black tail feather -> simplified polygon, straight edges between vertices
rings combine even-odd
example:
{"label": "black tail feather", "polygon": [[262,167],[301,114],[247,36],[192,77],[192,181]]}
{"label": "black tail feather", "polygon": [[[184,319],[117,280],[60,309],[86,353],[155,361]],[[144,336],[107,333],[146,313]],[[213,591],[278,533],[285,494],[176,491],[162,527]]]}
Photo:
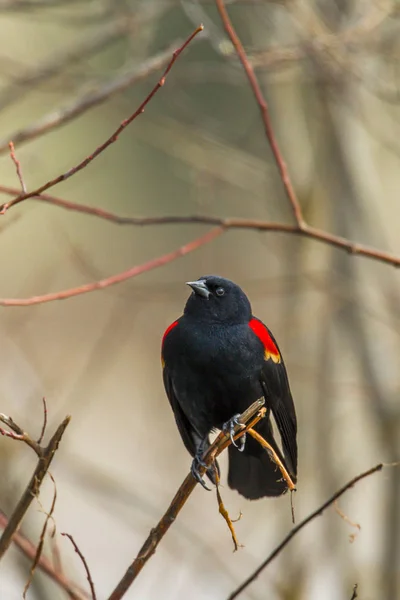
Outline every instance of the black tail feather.
{"label": "black tail feather", "polygon": [[[282,478],[280,470],[272,460],[267,452],[248,434],[245,449],[243,453],[239,452],[235,447],[231,445],[228,450],[229,454],[229,461],[228,484],[231,488],[236,490],[245,497],[252,500],[261,498],[267,496],[277,496],[281,495],[287,491],[287,484]],[[284,465],[285,463],[283,457],[273,438],[271,424],[267,421],[259,423],[256,427],[261,435],[268,441],[277,453]]]}

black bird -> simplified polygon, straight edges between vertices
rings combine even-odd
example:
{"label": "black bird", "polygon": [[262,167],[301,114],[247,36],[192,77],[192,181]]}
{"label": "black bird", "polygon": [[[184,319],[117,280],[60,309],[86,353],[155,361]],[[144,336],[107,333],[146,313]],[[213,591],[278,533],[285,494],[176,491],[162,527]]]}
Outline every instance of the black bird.
{"label": "black bird", "polygon": [[[285,367],[279,348],[271,332],[259,319],[253,317],[250,302],[240,287],[228,279],[210,274],[188,284],[193,290],[188,299],[182,316],[167,328],[162,339],[162,360],[164,385],[184,444],[194,459],[191,472],[196,476],[201,457],[209,445],[209,434],[214,430],[228,427],[235,415],[242,412],[256,400],[264,395],[268,417],[262,420],[254,427],[274,448],[295,482],[297,473],[296,414]],[[229,462],[228,485],[248,499],[256,499],[266,496],[278,496],[288,490],[279,470],[266,451],[249,435],[243,448],[229,447]],[[283,455],[274,439],[270,416],[274,419],[281,438]],[[215,482],[214,470],[210,468],[206,474]]]}

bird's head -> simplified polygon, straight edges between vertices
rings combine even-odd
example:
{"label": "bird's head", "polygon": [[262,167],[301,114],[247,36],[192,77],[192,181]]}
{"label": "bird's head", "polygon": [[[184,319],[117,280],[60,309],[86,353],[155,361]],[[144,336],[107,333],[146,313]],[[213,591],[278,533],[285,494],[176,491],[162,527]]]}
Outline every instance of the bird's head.
{"label": "bird's head", "polygon": [[186,304],[184,313],[201,321],[225,323],[231,324],[246,323],[251,319],[251,308],[250,303],[246,295],[238,285],[231,281],[222,277],[214,275],[201,276],[198,280],[186,283],[192,288],[192,292]]}

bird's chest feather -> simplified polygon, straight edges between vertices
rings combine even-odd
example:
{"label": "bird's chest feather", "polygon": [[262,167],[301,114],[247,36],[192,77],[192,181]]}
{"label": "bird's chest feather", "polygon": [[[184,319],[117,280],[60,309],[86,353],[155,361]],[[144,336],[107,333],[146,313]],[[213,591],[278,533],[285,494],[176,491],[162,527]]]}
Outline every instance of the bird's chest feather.
{"label": "bird's chest feather", "polygon": [[169,360],[168,346],[166,350],[166,360],[172,373],[173,383],[179,401],[183,400],[183,408],[190,418],[191,411],[204,412],[204,420],[212,420],[212,426],[217,426],[231,417],[236,412],[240,412],[261,395],[259,376],[263,361],[263,351],[257,352],[251,332],[246,325],[192,327],[187,325],[179,330],[178,326],[175,331],[173,361]]}

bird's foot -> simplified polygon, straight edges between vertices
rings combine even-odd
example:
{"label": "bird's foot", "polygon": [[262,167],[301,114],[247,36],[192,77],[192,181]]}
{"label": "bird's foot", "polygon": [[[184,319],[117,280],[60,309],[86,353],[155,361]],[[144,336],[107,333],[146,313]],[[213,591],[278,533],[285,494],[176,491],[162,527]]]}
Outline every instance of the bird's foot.
{"label": "bird's foot", "polygon": [[202,487],[208,491],[211,491],[209,487],[208,488],[204,480],[199,472],[199,467],[208,467],[206,463],[202,460],[202,456],[203,452],[201,451],[196,454],[192,462],[191,469],[192,476],[196,479],[196,481],[202,485]]}
{"label": "bird's foot", "polygon": [[225,433],[229,433],[232,444],[241,452],[243,452],[245,448],[246,438],[246,432],[241,436],[239,440],[239,444],[238,445],[234,439],[235,431],[235,425],[241,425],[243,428],[243,424],[237,419],[241,416],[239,412],[238,414],[234,415],[230,420],[223,424],[222,431]]}

